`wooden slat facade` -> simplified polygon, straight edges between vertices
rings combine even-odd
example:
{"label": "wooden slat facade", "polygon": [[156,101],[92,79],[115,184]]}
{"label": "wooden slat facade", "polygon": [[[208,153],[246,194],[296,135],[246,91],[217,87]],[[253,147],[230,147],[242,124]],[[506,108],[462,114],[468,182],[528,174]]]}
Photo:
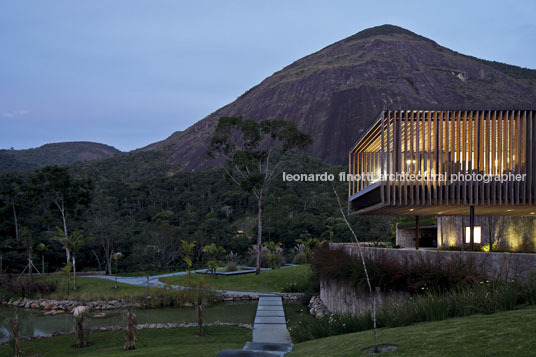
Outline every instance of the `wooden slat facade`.
{"label": "wooden slat facade", "polygon": [[[350,213],[364,214],[466,215],[470,206],[475,206],[476,214],[491,215],[536,215],[536,157],[534,141],[536,137],[536,111],[532,110],[384,110],[376,121],[349,152],[349,173],[358,179],[349,183]],[[451,180],[453,174],[476,175],[508,175],[509,181],[501,182],[494,179],[487,183],[483,181]],[[415,180],[400,179],[397,175],[416,175]],[[380,175],[395,175],[394,179],[380,180]],[[521,181],[511,181],[512,175],[525,178]]]}

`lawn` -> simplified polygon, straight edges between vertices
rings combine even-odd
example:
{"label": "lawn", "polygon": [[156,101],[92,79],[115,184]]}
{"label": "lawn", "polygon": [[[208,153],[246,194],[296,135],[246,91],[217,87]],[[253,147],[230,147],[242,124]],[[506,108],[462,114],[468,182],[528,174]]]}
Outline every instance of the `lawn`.
{"label": "lawn", "polygon": [[[534,356],[536,348],[536,306],[514,311],[502,312],[490,315],[476,315],[460,318],[454,318],[442,321],[417,324],[411,326],[378,330],[378,340],[380,344],[392,344],[400,346],[397,351],[380,354],[384,356],[515,356]],[[288,357],[311,356],[353,356],[366,355],[361,350],[373,345],[373,330],[341,335],[299,343],[294,346],[294,352]]]}
{"label": "lawn", "polygon": [[[210,284],[211,288],[216,289],[232,290],[236,291],[265,292],[281,292],[283,289],[291,284],[303,284],[304,280],[309,278],[309,265],[296,266],[272,270],[264,271],[259,275],[252,274],[248,274],[229,276],[223,276],[221,275],[214,277],[208,275],[191,273],[190,283],[202,280]],[[173,285],[188,285],[188,278],[185,276],[175,276],[175,277],[160,278],[162,282]]]}
{"label": "lawn", "polygon": [[[36,357],[45,356],[155,356],[215,356],[223,349],[241,349],[246,341],[251,341],[251,330],[239,327],[207,327],[208,336],[204,337],[195,336],[197,328],[181,328],[142,330],[138,331],[137,349],[133,351],[123,351],[126,332],[122,331],[116,332],[100,332],[91,334],[89,339],[91,346],[81,349],[75,348],[75,335],[56,337],[47,339],[24,342],[22,346],[23,355]],[[2,345],[0,349],[0,356],[7,356],[11,355],[10,345]]]}
{"label": "lawn", "polygon": [[[69,299],[72,300],[89,301],[104,300],[112,300],[126,298],[142,297],[145,296],[146,288],[125,284],[118,283],[118,289],[114,288],[114,281],[96,278],[77,277],[77,291],[72,291],[72,279],[70,284]],[[67,281],[65,277],[52,275],[46,276],[35,276],[34,279],[44,279],[57,282],[57,288],[55,292],[48,294],[32,296],[29,298],[42,298],[63,300],[67,299]]]}

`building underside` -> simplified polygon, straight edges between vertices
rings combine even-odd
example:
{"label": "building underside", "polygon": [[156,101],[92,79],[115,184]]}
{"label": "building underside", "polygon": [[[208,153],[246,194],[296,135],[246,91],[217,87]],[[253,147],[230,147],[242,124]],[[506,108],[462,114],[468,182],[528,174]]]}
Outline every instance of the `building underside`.
{"label": "building underside", "polygon": [[382,112],[377,120],[352,148],[349,155],[349,174],[355,179],[349,182],[349,209],[351,214],[412,215],[469,215],[469,208],[473,205],[476,215],[519,216],[536,214],[536,188],[535,184],[536,168],[536,153],[533,141],[536,136],[536,113],[532,110],[396,110]]}
{"label": "building underside", "polygon": [[409,110],[383,110],[375,122],[362,136],[351,149],[349,156],[349,198],[349,213],[355,215],[396,215],[437,216],[437,234],[435,238],[429,236],[433,227],[426,227],[426,232],[418,227],[397,231],[397,242],[403,242],[402,246],[419,246],[419,232],[426,236],[426,245],[436,247],[471,244],[492,245],[499,249],[514,251],[536,251],[536,148],[534,141],[536,137],[536,110],[439,110],[413,109]]}

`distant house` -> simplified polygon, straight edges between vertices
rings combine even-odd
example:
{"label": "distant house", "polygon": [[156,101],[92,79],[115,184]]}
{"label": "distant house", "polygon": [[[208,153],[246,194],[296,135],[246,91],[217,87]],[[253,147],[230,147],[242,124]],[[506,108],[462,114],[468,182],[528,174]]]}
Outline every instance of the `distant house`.
{"label": "distant house", "polygon": [[[536,157],[536,110],[445,109],[431,110],[417,108],[409,110],[383,110],[373,124],[352,147],[349,154],[349,173],[353,180],[349,180],[349,210],[352,215],[398,215],[437,216],[437,239],[426,239],[429,246],[468,245],[492,243],[506,250],[536,250]],[[415,238],[408,240],[408,232],[396,239],[402,245],[419,247],[420,239],[416,237],[420,230],[413,227]]]}

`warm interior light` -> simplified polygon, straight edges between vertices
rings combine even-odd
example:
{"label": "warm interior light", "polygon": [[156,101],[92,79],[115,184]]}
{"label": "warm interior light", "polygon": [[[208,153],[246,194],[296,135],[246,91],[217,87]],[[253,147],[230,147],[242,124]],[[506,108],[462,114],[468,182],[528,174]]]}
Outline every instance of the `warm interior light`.
{"label": "warm interior light", "polygon": [[530,212],[531,215],[534,215],[536,213],[534,212]]}
{"label": "warm interior light", "polygon": [[413,207],[412,209],[411,207],[410,212],[414,211]]}
{"label": "warm interior light", "polygon": [[[474,238],[473,242],[476,244],[480,244],[481,242],[481,226],[474,226]],[[465,243],[468,244],[470,243],[470,226],[466,226],[465,229]]]}
{"label": "warm interior light", "polygon": [[514,211],[512,209],[508,209],[505,211],[509,212]]}

